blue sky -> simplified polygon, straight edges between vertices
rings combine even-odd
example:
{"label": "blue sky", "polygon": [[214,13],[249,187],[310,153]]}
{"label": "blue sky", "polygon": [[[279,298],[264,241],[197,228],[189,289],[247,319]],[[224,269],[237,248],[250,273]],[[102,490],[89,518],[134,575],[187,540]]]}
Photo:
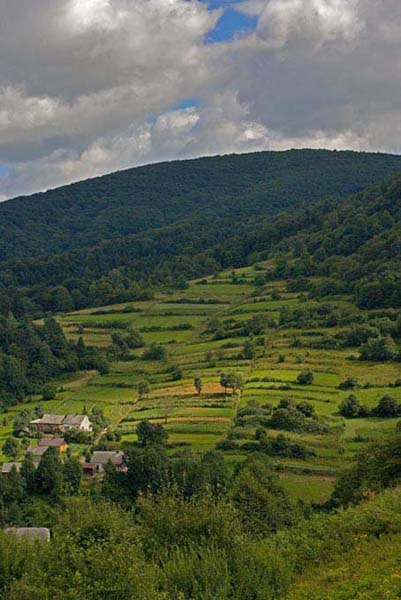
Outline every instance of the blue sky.
{"label": "blue sky", "polygon": [[[235,8],[245,0],[200,0],[208,4],[210,10],[223,9],[225,10],[213,30],[208,33],[206,41],[209,44],[217,43],[231,40],[237,35],[252,31],[257,27],[257,18],[238,12]],[[173,107],[176,110],[192,107],[196,107],[200,105],[200,100],[195,97],[187,98]]]}
{"label": "blue sky", "polygon": [[244,0],[202,0],[208,3],[210,10],[221,8],[225,9],[214,30],[208,34],[207,39],[208,43],[213,43],[231,40],[236,34],[243,32],[251,31],[255,29],[257,24],[257,18],[246,15],[236,11],[235,6],[241,3]]}

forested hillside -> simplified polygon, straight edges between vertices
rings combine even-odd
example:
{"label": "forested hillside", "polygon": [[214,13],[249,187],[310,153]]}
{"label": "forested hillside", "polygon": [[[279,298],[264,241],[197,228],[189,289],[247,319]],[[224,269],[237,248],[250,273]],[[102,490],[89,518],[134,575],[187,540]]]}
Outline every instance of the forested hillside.
{"label": "forested hillside", "polygon": [[303,150],[283,152],[266,152],[243,155],[235,155],[159,164],[119,172],[29,197],[12,200],[0,205],[0,260],[7,260],[61,253],[68,250],[96,245],[107,240],[119,238],[190,220],[211,223],[216,219],[228,218],[233,225],[236,219],[259,214],[271,215],[305,200],[312,201],[327,195],[342,195],[357,191],[386,178],[401,168],[401,157],[391,155]]}
{"label": "forested hillside", "polygon": [[[311,207],[305,207],[286,213],[263,231],[251,232],[247,242],[263,255],[269,253],[280,257],[273,277],[292,279],[292,289],[308,291],[315,297],[345,293],[352,293],[359,307],[368,309],[387,308],[399,308],[401,304],[401,177],[397,176],[386,183],[337,202],[323,201]],[[319,280],[309,286],[304,279],[310,276],[318,276]]]}
{"label": "forested hillside", "polygon": [[[0,284],[4,291],[0,296],[0,311],[7,315],[11,305],[18,316],[49,311],[62,311],[140,298],[149,293],[149,287],[161,284],[180,285],[182,280],[212,273],[222,268],[241,265],[252,259],[252,251],[269,249],[272,241],[287,233],[275,218],[285,210],[292,209],[282,223],[293,233],[293,209],[300,206],[310,207],[323,198],[341,198],[384,180],[401,170],[401,157],[391,155],[304,150],[219,157],[155,165],[113,174],[33,196],[9,201],[0,206]],[[312,219],[315,209],[311,208],[308,218]]]}

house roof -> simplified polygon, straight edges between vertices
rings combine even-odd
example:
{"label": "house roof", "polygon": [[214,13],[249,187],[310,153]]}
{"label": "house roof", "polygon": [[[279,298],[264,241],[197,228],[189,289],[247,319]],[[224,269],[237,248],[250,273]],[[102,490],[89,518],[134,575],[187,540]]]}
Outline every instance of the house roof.
{"label": "house roof", "polygon": [[62,438],[42,438],[39,442],[39,447],[59,447],[65,445],[67,445],[64,439]]}
{"label": "house roof", "polygon": [[72,427],[75,427],[73,426],[79,427],[83,421],[85,419],[86,415],[82,415],[68,414],[65,418],[63,423]]}
{"label": "house roof", "polygon": [[2,471],[2,474],[6,473],[10,473],[13,467],[15,467],[18,473],[20,471],[22,464],[21,462],[5,462],[7,463],[3,463],[1,473]]}
{"label": "house roof", "polygon": [[46,425],[62,425],[64,421],[65,415],[46,414],[40,419],[31,422],[36,424],[38,423]]}
{"label": "house roof", "polygon": [[46,446],[29,446],[26,452],[28,454],[32,454],[32,456],[42,456],[45,452],[47,448]]}
{"label": "house roof", "polygon": [[91,463],[105,465],[110,461],[114,464],[119,465],[123,462],[124,454],[118,451],[95,451],[92,456]]}
{"label": "house roof", "polygon": [[20,528],[6,528],[5,532],[9,534],[15,535],[19,538],[27,539],[31,540],[35,540],[50,541],[50,530],[47,528],[25,527]]}

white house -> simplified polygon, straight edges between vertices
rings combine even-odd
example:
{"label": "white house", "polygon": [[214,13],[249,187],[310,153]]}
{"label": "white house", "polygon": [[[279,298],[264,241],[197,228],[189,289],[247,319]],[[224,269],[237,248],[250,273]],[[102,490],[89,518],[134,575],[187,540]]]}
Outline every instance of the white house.
{"label": "white house", "polygon": [[87,415],[79,415],[69,414],[64,418],[63,425],[65,430],[72,429],[78,429],[81,431],[89,433],[93,431],[92,423],[90,421]]}

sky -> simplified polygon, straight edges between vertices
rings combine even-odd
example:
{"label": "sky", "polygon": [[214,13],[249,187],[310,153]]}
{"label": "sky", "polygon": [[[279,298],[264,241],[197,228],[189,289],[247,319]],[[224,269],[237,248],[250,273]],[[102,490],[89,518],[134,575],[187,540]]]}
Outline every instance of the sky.
{"label": "sky", "polygon": [[0,200],[143,164],[208,155],[308,147],[401,153],[401,0],[34,0],[0,0]]}

